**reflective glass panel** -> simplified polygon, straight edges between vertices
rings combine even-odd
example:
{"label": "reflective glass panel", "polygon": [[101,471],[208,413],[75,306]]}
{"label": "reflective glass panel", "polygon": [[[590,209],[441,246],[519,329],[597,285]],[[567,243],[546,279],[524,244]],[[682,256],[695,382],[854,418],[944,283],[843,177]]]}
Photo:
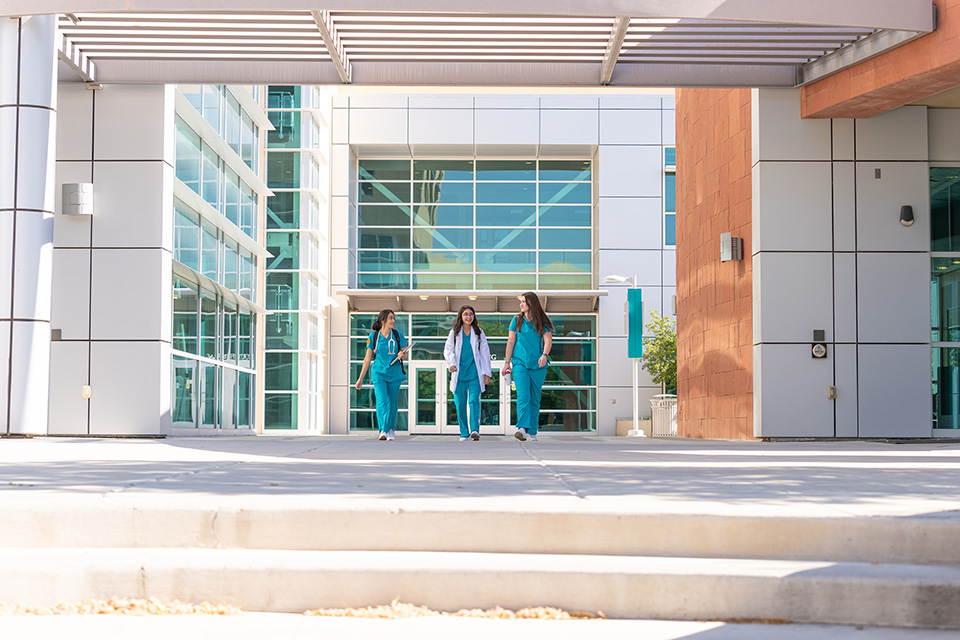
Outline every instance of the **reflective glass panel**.
{"label": "reflective glass panel", "polygon": [[473,253],[469,251],[414,251],[413,271],[433,271],[460,272],[473,270]]}
{"label": "reflective glass panel", "polygon": [[173,428],[196,428],[196,412],[197,406],[196,399],[198,362],[194,360],[173,356],[173,362],[174,376],[172,405],[171,409]]}
{"label": "reflective glass panel", "polygon": [[298,353],[274,352],[266,351],[264,355],[265,388],[270,391],[296,391],[298,383]]}
{"label": "reflective glass panel", "polygon": [[295,192],[279,192],[267,198],[267,229],[299,228],[300,193]]}
{"label": "reflective glass panel", "polygon": [[676,214],[667,214],[665,217],[665,245],[674,246],[676,245]]}
{"label": "reflective glass panel", "polygon": [[175,252],[174,256],[176,260],[196,271],[199,271],[199,246],[200,238],[199,217],[193,212],[177,201],[175,207]]}
{"label": "reflective glass panel", "polygon": [[254,350],[253,348],[255,328],[254,323],[254,316],[250,313],[240,309],[238,317],[238,359],[240,366],[244,366],[249,368],[253,368],[253,358]]}
{"label": "reflective glass panel", "polygon": [[300,86],[280,85],[270,85],[268,88],[268,109],[295,109],[301,107],[300,96]]}
{"label": "reflective glass panel", "polygon": [[300,184],[300,152],[275,151],[267,154],[267,183],[270,188],[298,188]]}
{"label": "reflective glass panel", "polygon": [[253,414],[252,397],[253,381],[254,377],[249,373],[243,372],[239,372],[238,379],[238,393],[237,424],[238,428],[252,428],[253,424],[252,419]]}
{"label": "reflective glass panel", "polygon": [[477,229],[477,249],[526,249],[531,250],[536,248],[536,233],[534,229],[492,228],[494,229]]}
{"label": "reflective glass panel", "polygon": [[532,206],[511,205],[495,206],[477,205],[477,226],[496,226],[519,227],[530,226],[534,224],[536,219],[536,207]]}
{"label": "reflective glass panel", "polygon": [[579,229],[540,229],[540,249],[558,249],[577,250],[575,249],[588,250],[591,248],[591,234]]}
{"label": "reflective glass panel", "polygon": [[536,179],[536,162],[531,160],[482,160],[477,162],[477,181],[531,181]]}
{"label": "reflective glass panel", "polygon": [[297,429],[297,394],[285,394],[265,393],[264,398],[264,429]]}
{"label": "reflective glass panel", "polygon": [[205,142],[202,146],[203,155],[202,170],[202,186],[201,195],[205,201],[214,207],[219,209],[219,203],[220,191],[219,187],[220,175],[220,158]]}
{"label": "reflective glass panel", "polygon": [[540,202],[546,204],[584,204],[589,205],[591,202],[591,183],[540,183]]}
{"label": "reflective glass panel", "polygon": [[361,205],[359,208],[359,221],[361,226],[404,226],[410,224],[410,211],[411,207],[408,205]]}
{"label": "reflective glass panel", "polygon": [[591,273],[591,252],[587,251],[580,252],[568,251],[545,251],[540,253],[539,266],[541,272],[578,272]]}
{"label": "reflective glass panel", "polygon": [[665,161],[665,166],[676,166],[676,148],[672,147],[669,147],[664,149]]}
{"label": "reflective glass panel", "polygon": [[960,251],[960,167],[930,167],[930,174],[931,251]]}
{"label": "reflective glass panel", "polygon": [[176,118],[176,177],[197,193],[201,193],[200,184],[201,146],[200,137],[179,118]]}
{"label": "reflective glass panel", "polygon": [[409,181],[411,178],[411,164],[409,160],[379,160],[361,159],[359,162],[359,174],[360,180],[377,180],[381,181],[385,180],[390,181],[404,180]]}
{"label": "reflective glass panel", "polygon": [[239,205],[240,201],[239,184],[239,178],[237,174],[228,167],[224,167],[223,171],[224,183],[224,200],[222,212],[228,220],[238,226],[240,225],[239,214]]}
{"label": "reflective glass panel", "polygon": [[473,222],[473,207],[469,205],[433,205],[421,204],[414,206],[415,218],[415,224],[425,226],[471,226]]}
{"label": "reflective glass panel", "polygon": [[300,234],[296,232],[269,232],[267,236],[266,246],[268,251],[273,254],[273,258],[267,258],[266,268],[270,270],[283,269],[298,269],[300,265],[299,260]]}
{"label": "reflective glass panel", "polygon": [[676,212],[676,175],[672,173],[665,174],[664,200],[666,212]]}
{"label": "reflective glass panel", "polygon": [[413,187],[413,202],[417,203],[438,204],[457,204],[473,202],[473,183],[447,182],[414,182]]}
{"label": "reflective glass panel", "polygon": [[536,276],[533,274],[528,275],[520,274],[500,274],[494,275],[478,274],[476,277],[476,288],[485,290],[490,289],[501,289],[532,290],[536,288]]}
{"label": "reflective glass panel", "polygon": [[473,181],[473,160],[413,160],[413,179],[419,181],[445,180],[450,181]]}
{"label": "reflective glass panel", "polygon": [[392,203],[396,204],[409,203],[411,195],[411,186],[409,182],[363,182],[359,184],[359,200],[361,204],[372,203]]}
{"label": "reflective glass panel", "polygon": [[362,273],[358,275],[358,285],[360,288],[381,289],[410,289],[411,275],[407,273],[380,274],[376,273]]}
{"label": "reflective glass panel", "polygon": [[437,374],[436,369],[431,368],[417,370],[416,375],[416,424],[421,425],[433,425],[437,424],[436,408]]}
{"label": "reflective glass panel", "polygon": [[385,249],[410,249],[410,227],[405,228],[360,228],[359,233],[360,248]]}
{"label": "reflective glass panel", "polygon": [[296,111],[270,111],[267,116],[274,127],[274,131],[268,131],[267,135],[268,149],[281,148],[297,149],[300,148],[300,123],[301,113]]}
{"label": "reflective glass panel", "polygon": [[473,248],[473,230],[469,228],[441,228],[413,227],[414,248],[423,250],[434,249],[456,250]]}
{"label": "reflective glass panel", "polygon": [[217,313],[218,307],[215,295],[203,289],[201,295],[200,318],[200,355],[210,358],[216,358],[217,340]]}
{"label": "reflective glass panel", "polygon": [[586,290],[591,289],[592,281],[592,276],[588,275],[573,275],[569,274],[559,275],[552,275],[544,274],[539,277],[540,289],[561,290],[567,289],[576,290]]}
{"label": "reflective glass panel", "polygon": [[174,282],[173,321],[173,340],[172,349],[193,353],[197,353],[198,343],[198,315],[199,303],[197,286],[175,277]]}
{"label": "reflective glass panel", "polygon": [[535,204],[537,196],[536,183],[521,183],[492,182],[490,183],[477,183],[477,203],[496,203]]}
{"label": "reflective glass panel", "polygon": [[444,274],[424,273],[418,272],[413,275],[413,288],[418,289],[468,289],[472,288],[473,274]]}
{"label": "reflective glass panel", "polygon": [[531,251],[477,251],[477,271],[500,272],[523,271],[532,271],[536,269],[536,254]]}
{"label": "reflective glass panel", "polygon": [[540,225],[557,227],[561,226],[582,227],[591,227],[591,206],[540,206]]}
{"label": "reflective glass panel", "polygon": [[588,160],[541,160],[539,166],[539,179],[543,181],[590,181],[591,177],[591,162]]}
{"label": "reflective glass panel", "polygon": [[298,348],[299,322],[299,315],[295,313],[284,313],[278,312],[265,316],[265,349],[270,350],[294,350]]}
{"label": "reflective glass panel", "polygon": [[270,310],[299,310],[299,274],[284,272],[268,272],[265,277],[266,283],[266,308]]}
{"label": "reflective glass panel", "polygon": [[201,386],[200,398],[201,402],[200,413],[200,417],[201,427],[210,428],[217,428],[219,421],[218,388],[218,373],[219,367],[208,363],[200,362],[201,376],[200,382]]}
{"label": "reflective glass panel", "polygon": [[358,259],[359,269],[363,271],[384,272],[409,271],[411,267],[411,253],[408,251],[376,251],[365,250],[359,252]]}

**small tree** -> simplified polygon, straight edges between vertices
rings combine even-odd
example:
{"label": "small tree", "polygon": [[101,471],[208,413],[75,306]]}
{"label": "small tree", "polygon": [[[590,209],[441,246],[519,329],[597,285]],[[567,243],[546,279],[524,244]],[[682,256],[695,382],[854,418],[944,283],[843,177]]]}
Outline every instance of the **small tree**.
{"label": "small tree", "polygon": [[642,368],[651,374],[654,382],[663,385],[667,393],[675,393],[677,381],[677,344],[676,325],[669,317],[661,316],[657,311],[651,311],[651,318],[645,327],[653,336],[644,339],[644,354],[642,360]]}

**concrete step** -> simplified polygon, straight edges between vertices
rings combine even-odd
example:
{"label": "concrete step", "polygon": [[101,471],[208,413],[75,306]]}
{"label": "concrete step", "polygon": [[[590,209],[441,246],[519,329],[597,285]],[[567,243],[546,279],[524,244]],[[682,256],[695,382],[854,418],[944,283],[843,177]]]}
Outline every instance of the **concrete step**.
{"label": "concrete step", "polygon": [[533,549],[546,554],[634,555],[721,558],[752,558],[921,564],[960,564],[960,517],[802,517],[683,514],[619,513],[590,510],[549,511],[476,509],[444,510],[392,506],[356,508],[325,506],[315,508],[254,506],[152,505],[148,508],[118,504],[101,507],[58,503],[32,506],[14,505],[5,507],[0,523],[0,547],[74,548],[79,547],[186,547],[290,550],[372,550],[525,553]]}
{"label": "concrete step", "polygon": [[249,611],[294,612],[321,607],[363,606],[388,603],[395,598],[439,610],[546,605],[581,611],[601,611],[609,617],[685,620],[779,619],[791,622],[916,627],[960,628],[960,567],[894,564],[624,556],[357,551],[297,551],[230,549],[6,549],[0,550],[0,602],[42,605],[113,596],[174,598],[186,601],[232,604]]}

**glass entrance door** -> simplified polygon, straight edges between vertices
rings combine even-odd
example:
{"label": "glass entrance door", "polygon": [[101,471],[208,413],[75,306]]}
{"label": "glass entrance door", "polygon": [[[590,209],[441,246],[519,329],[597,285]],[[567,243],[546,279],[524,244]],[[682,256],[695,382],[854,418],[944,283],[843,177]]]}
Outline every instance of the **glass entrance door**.
{"label": "glass entrance door", "polygon": [[[413,361],[409,366],[411,419],[409,428],[411,434],[440,434],[459,435],[456,409],[452,392],[449,385],[450,375],[445,361]],[[509,386],[504,383],[499,371],[503,363],[494,361],[491,380],[481,398],[480,435],[504,435],[507,431],[507,426],[512,424],[511,419]]]}

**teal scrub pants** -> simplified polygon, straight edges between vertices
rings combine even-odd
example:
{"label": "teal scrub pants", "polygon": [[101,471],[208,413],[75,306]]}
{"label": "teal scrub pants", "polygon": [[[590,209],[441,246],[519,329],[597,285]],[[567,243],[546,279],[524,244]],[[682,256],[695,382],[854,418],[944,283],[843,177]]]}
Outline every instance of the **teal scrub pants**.
{"label": "teal scrub pants", "polygon": [[547,367],[540,369],[530,369],[514,364],[512,373],[517,392],[517,428],[526,430],[528,434],[537,434],[539,426],[539,417],[542,387],[544,383],[547,371]]}
{"label": "teal scrub pants", "polygon": [[374,379],[373,383],[375,396],[377,419],[379,430],[385,433],[395,428],[398,409],[398,400],[399,392],[402,382],[398,381],[387,382]]}
{"label": "teal scrub pants", "polygon": [[[470,380],[458,380],[454,395],[454,399],[459,427],[461,437],[468,437],[471,432],[479,432],[480,414],[480,385],[478,377]],[[469,408],[469,426],[467,421],[468,406]]]}

